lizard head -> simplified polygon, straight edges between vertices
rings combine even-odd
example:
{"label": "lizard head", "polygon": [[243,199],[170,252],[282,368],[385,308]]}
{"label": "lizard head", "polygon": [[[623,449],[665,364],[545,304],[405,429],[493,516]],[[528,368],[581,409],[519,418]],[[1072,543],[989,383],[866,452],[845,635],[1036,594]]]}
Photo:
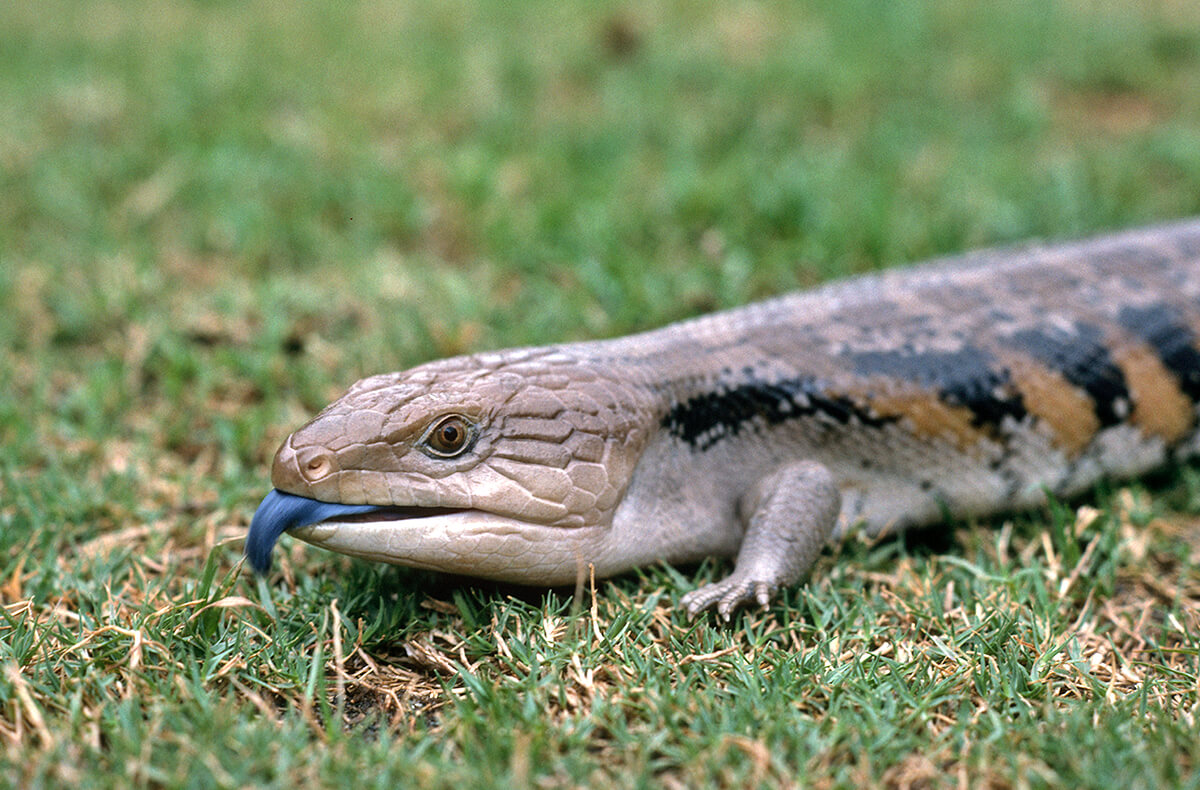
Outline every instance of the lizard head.
{"label": "lizard head", "polygon": [[287,439],[275,455],[270,477],[275,488],[263,501],[251,525],[245,553],[260,571],[269,567],[271,547],[282,532],[335,551],[380,561],[514,581],[550,582],[549,575],[566,582],[575,578],[576,565],[587,547],[610,524],[653,423],[644,394],[632,383],[557,350],[516,350],[443,360],[402,372],[364,378]]}

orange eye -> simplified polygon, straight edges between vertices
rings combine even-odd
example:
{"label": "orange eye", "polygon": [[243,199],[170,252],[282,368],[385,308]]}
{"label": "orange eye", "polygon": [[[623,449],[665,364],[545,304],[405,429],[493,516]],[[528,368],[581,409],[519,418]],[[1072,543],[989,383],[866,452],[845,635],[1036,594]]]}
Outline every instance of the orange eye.
{"label": "orange eye", "polygon": [[470,423],[460,415],[451,415],[442,418],[431,427],[425,436],[425,445],[433,454],[443,457],[453,457],[462,453],[467,449],[474,432]]}

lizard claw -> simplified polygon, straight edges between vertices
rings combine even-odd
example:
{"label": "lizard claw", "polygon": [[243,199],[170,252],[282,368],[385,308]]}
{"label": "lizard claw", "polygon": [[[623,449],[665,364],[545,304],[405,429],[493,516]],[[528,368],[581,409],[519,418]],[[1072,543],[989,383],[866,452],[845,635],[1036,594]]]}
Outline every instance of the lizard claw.
{"label": "lizard claw", "polygon": [[740,507],[751,513],[732,574],[721,581],[706,585],[685,595],[681,602],[692,619],[700,611],[714,606],[721,619],[727,622],[738,607],[755,603],[764,608],[768,607],[773,593],[782,586],[796,582],[807,572],[833,529],[840,509],[840,495],[831,473],[822,465],[809,461],[798,461],[783,466],[761,480],[743,497]]}
{"label": "lizard claw", "polygon": [[717,583],[709,584],[687,593],[681,600],[681,604],[687,611],[689,620],[693,620],[698,613],[715,605],[718,616],[725,622],[729,622],[732,614],[740,606],[756,602],[763,608],[768,607],[774,587],[768,581],[737,578],[731,576]]}

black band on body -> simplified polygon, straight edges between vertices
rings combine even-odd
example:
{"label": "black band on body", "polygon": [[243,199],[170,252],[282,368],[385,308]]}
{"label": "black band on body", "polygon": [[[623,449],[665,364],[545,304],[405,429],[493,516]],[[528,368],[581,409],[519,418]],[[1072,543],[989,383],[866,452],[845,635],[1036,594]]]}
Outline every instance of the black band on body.
{"label": "black band on body", "polygon": [[815,416],[824,417],[840,424],[855,422],[866,425],[879,426],[893,422],[898,418],[875,416],[848,398],[823,392],[812,378],[791,378],[772,381],[752,378],[739,384],[715,388],[712,392],[694,396],[673,406],[662,419],[661,425],[673,435],[698,449],[705,450],[727,437],[737,435],[748,422],[758,419],[770,426],[801,417]]}
{"label": "black band on body", "polygon": [[1071,383],[1085,391],[1094,402],[1096,415],[1103,428],[1121,423],[1127,414],[1130,403],[1130,393],[1123,373],[1104,344],[1101,329],[1087,324],[1077,323],[1069,330],[1055,326],[1044,326],[1018,331],[1006,339],[1007,344],[1030,355],[1053,370],[1061,374]]}
{"label": "black band on body", "polygon": [[1166,304],[1156,304],[1143,307],[1123,307],[1118,316],[1119,323],[1127,330],[1150,346],[1166,368],[1175,375],[1183,392],[1193,401],[1200,401],[1200,352],[1196,346],[1196,335],[1183,319],[1177,310]]}

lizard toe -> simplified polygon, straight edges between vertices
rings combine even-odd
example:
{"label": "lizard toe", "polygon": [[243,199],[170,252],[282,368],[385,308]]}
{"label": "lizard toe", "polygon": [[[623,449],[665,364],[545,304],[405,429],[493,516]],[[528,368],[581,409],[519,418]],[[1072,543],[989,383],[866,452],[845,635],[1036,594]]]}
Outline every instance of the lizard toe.
{"label": "lizard toe", "polygon": [[689,619],[693,619],[699,612],[714,606],[719,617],[727,623],[736,609],[744,605],[757,603],[764,608],[768,607],[773,589],[773,585],[766,581],[741,578],[736,578],[731,576],[719,582],[706,585],[690,592],[682,598],[681,603],[688,613]]}

